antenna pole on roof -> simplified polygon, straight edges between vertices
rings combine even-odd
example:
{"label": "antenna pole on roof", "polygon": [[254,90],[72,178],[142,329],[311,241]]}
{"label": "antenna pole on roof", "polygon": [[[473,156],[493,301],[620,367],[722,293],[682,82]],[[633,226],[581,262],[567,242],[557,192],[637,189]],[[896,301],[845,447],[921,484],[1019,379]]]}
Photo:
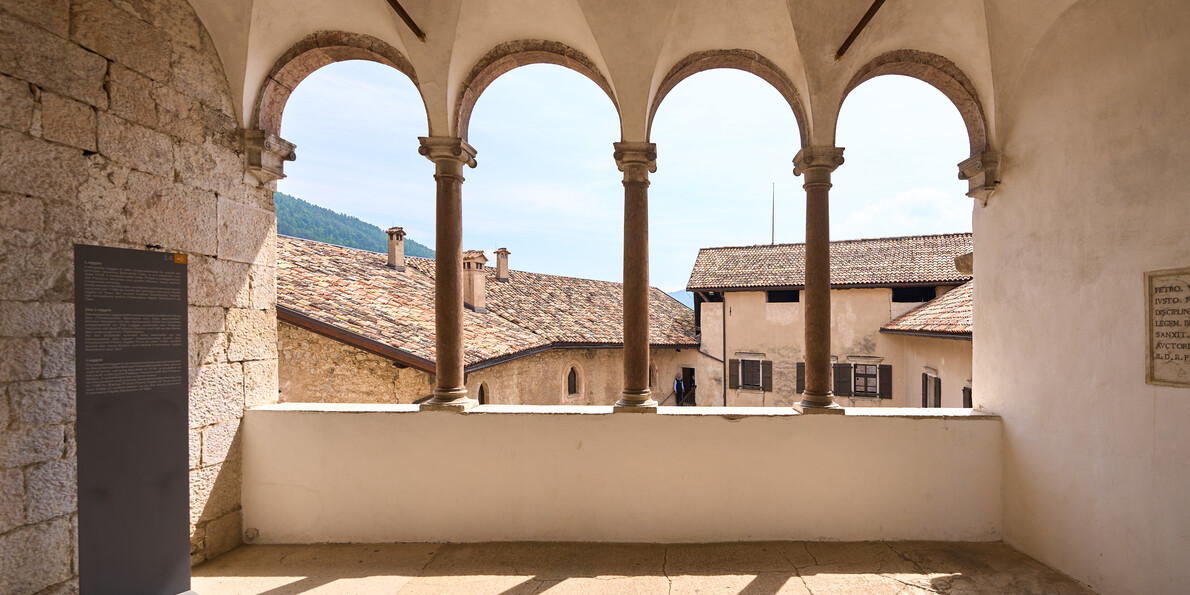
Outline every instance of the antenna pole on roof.
{"label": "antenna pole on roof", "polygon": [[775,245],[775,181],[772,184],[772,202],[771,225],[771,244]]}

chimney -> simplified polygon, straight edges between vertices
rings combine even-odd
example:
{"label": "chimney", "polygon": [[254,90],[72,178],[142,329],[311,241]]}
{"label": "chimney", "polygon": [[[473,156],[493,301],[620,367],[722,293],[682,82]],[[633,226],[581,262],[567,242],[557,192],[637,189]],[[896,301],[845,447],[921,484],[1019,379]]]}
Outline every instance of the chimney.
{"label": "chimney", "polygon": [[496,280],[499,282],[507,282],[509,279],[508,257],[510,253],[508,249],[502,247],[495,251],[497,257],[496,274]]}
{"label": "chimney", "polygon": [[401,227],[393,227],[387,230],[388,238],[388,259],[387,266],[401,272],[405,271],[404,238],[406,234]]}
{"label": "chimney", "polygon": [[486,313],[486,276],[484,264],[488,261],[482,251],[473,250],[463,252],[464,296],[464,305],[479,313]]}

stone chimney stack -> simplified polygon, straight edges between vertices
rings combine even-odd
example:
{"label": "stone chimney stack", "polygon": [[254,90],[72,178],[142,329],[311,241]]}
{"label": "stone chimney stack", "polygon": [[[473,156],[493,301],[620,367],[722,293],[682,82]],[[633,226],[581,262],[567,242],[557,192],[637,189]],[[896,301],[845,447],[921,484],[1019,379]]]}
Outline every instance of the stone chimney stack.
{"label": "stone chimney stack", "polygon": [[486,281],[485,264],[487,260],[482,251],[473,250],[463,252],[464,298],[464,305],[478,313],[486,313]]}
{"label": "stone chimney stack", "polygon": [[388,240],[388,259],[387,266],[401,272],[405,271],[404,238],[406,234],[401,227],[393,227],[387,230]]}
{"label": "stone chimney stack", "polygon": [[497,257],[496,274],[496,280],[499,282],[507,282],[509,279],[509,273],[508,256],[510,255],[510,251],[506,248],[502,247],[495,251]]}

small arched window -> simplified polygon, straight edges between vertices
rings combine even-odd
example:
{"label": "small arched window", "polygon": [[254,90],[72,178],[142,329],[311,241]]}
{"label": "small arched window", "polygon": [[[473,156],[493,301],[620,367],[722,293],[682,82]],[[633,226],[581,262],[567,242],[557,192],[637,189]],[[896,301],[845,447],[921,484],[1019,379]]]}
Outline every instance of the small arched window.
{"label": "small arched window", "polygon": [[570,395],[575,395],[579,393],[578,386],[578,374],[575,367],[571,367],[567,375],[567,393]]}
{"label": "small arched window", "polygon": [[487,403],[487,397],[486,384],[481,384],[478,390],[477,396],[478,398],[478,404],[483,405]]}

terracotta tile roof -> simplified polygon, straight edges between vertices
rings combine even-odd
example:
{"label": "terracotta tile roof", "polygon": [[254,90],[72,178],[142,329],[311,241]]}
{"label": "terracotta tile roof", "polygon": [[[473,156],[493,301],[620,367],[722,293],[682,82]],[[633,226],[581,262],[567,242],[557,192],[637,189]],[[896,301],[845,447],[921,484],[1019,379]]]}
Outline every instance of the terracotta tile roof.
{"label": "terracotta tile roof", "polygon": [[[403,274],[385,266],[387,255],[284,236],[278,236],[277,304],[301,315],[434,362],[434,260],[406,256],[406,270]],[[465,364],[470,365],[556,343],[600,344],[622,343],[622,296],[620,283],[511,271],[509,282],[496,282],[494,268],[486,267],[486,314],[465,310],[464,323]],[[654,287],[651,291],[651,342],[656,345],[698,346],[691,309]]]}
{"label": "terracotta tile roof", "polygon": [[[954,257],[972,251],[972,233],[838,241],[830,243],[831,286],[885,286],[924,283],[961,283],[971,278],[955,270]],[[699,253],[687,286],[688,291],[779,287],[798,288],[804,286],[805,244],[782,244],[735,247],[702,248]]]}
{"label": "terracotta tile roof", "polygon": [[902,315],[881,328],[881,332],[942,335],[968,338],[972,337],[972,311],[974,279]]}

